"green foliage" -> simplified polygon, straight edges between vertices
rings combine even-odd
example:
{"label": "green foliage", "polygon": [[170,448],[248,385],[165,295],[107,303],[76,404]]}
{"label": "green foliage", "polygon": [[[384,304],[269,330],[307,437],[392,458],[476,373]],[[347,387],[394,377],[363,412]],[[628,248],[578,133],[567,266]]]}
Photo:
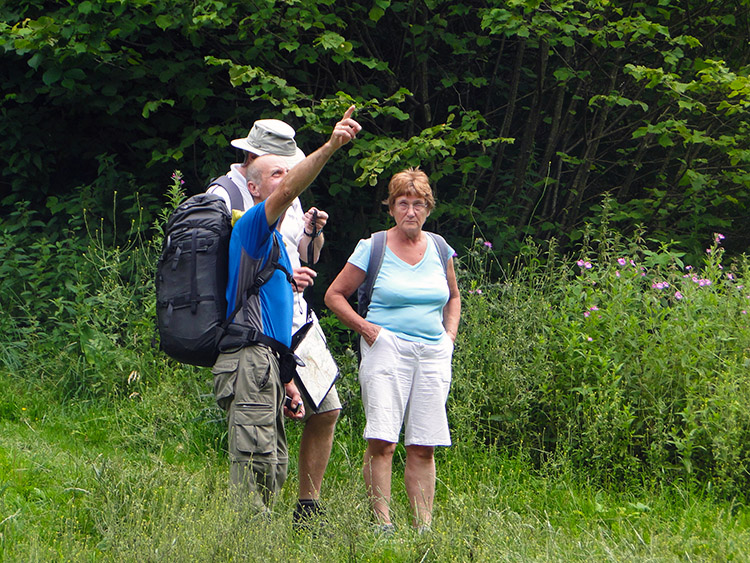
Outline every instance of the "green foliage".
{"label": "green foliage", "polygon": [[[6,336],[0,365],[13,377],[35,372],[36,377],[23,380],[30,389],[47,388],[62,396],[82,398],[127,393],[131,382],[146,372],[158,377],[157,365],[166,366],[165,359],[150,345],[156,333],[153,322],[155,312],[153,273],[159,239],[144,238],[143,216],[136,210],[130,210],[133,219],[127,230],[126,245],[120,248],[114,241],[119,238],[103,217],[85,219],[84,224],[87,240],[75,235],[79,218],[71,217],[66,235],[52,239],[35,233],[38,213],[19,203],[16,212],[2,232],[3,242],[0,257],[2,265],[0,326]],[[179,189],[172,187],[173,198],[179,197]],[[58,220],[65,224],[64,213],[60,210]]]}
{"label": "green foliage", "polygon": [[606,216],[600,227],[587,231],[577,262],[557,255],[552,248],[544,255],[531,242],[504,281],[493,283],[481,269],[491,254],[479,240],[460,271],[464,304],[456,357],[456,373],[451,410],[455,422],[464,434],[470,429],[479,439],[510,452],[525,451],[541,464],[567,460],[593,480],[632,484],[647,476],[707,484],[728,495],[743,494],[750,476],[750,438],[747,424],[750,390],[745,377],[750,347],[750,298],[745,284],[750,270],[746,259],[723,264],[723,235],[716,234],[702,264],[686,265],[666,243],[651,251],[640,238],[623,239],[608,229]]}
{"label": "green foliage", "polygon": [[0,7],[1,165],[5,196],[0,203],[6,215],[26,201],[48,221],[59,205],[106,216],[114,177],[124,198],[139,193],[145,214],[155,216],[163,202],[161,179],[176,167],[184,171],[187,193],[196,192],[240,157],[230,151],[228,140],[245,134],[255,118],[284,118],[297,128],[300,145],[308,152],[317,148],[345,107],[356,102],[364,130],[359,139],[325,168],[307,200],[332,212],[329,230],[341,244],[327,249],[330,262],[342,263],[356,239],[383,225],[377,210],[390,175],[407,165],[420,164],[432,177],[440,202],[428,225],[447,234],[456,246],[471,245],[474,226],[479,226],[506,262],[515,257],[527,236],[558,239],[564,247],[580,241],[584,221],[594,219],[602,193],[611,193],[618,229],[632,235],[639,224],[661,242],[677,241],[695,260],[705,239],[718,229],[730,235],[730,251],[737,255],[747,248],[748,176],[747,29],[750,7],[742,2],[730,13],[719,3],[666,0],[657,5],[593,1],[490,1],[478,6],[445,1],[338,4],[329,0],[238,2],[115,2],[104,0],[49,4],[38,0]]}

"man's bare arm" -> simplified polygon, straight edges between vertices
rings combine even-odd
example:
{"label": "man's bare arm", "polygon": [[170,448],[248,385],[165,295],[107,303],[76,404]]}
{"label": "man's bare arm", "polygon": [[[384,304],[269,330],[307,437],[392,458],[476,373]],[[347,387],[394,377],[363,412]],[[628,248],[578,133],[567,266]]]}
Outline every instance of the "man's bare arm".
{"label": "man's bare arm", "polygon": [[328,141],[314,152],[309,155],[301,162],[293,167],[286,175],[276,190],[266,199],[265,206],[266,217],[269,225],[273,225],[277,220],[298,196],[312,183],[329,159],[338,149],[355,138],[361,127],[351,116],[356,106],[352,105],[348,108],[341,121],[337,123]]}

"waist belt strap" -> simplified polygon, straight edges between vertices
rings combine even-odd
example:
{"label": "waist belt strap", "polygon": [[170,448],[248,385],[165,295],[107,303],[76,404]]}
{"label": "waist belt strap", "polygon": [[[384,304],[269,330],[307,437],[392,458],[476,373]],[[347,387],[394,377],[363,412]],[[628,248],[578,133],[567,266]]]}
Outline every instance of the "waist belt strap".
{"label": "waist belt strap", "polygon": [[239,326],[235,324],[230,324],[226,331],[227,340],[232,343],[227,346],[219,346],[220,352],[226,352],[238,349],[247,345],[255,343],[263,344],[272,350],[280,356],[293,352],[289,347],[278,341],[266,335],[254,328],[243,326]]}

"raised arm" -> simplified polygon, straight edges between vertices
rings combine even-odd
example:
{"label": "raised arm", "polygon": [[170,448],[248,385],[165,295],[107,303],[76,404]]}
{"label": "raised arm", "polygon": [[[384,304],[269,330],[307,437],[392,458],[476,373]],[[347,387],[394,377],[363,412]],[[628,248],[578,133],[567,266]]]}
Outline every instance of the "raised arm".
{"label": "raised arm", "polygon": [[269,225],[274,224],[277,220],[291,204],[312,182],[317,176],[331,156],[341,147],[355,138],[361,127],[351,116],[356,106],[352,105],[346,111],[343,118],[335,126],[330,138],[327,142],[296,165],[286,174],[278,187],[267,199],[265,205],[266,217]]}

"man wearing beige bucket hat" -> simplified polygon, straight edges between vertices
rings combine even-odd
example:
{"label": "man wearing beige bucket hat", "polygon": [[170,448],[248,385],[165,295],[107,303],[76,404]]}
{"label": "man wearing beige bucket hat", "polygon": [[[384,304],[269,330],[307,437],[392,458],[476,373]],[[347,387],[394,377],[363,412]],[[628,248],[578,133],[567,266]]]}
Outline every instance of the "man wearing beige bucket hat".
{"label": "man wearing beige bucket hat", "polygon": [[[316,412],[305,398],[305,416],[302,420],[305,425],[300,443],[299,460],[299,496],[294,515],[295,523],[303,524],[307,517],[320,511],[319,499],[323,478],[331,452],[335,426],[341,406],[340,400],[334,385],[324,399]],[[256,203],[248,189],[246,176],[249,165],[259,156],[270,154],[283,157],[290,169],[303,160],[305,155],[295,142],[295,130],[285,122],[275,119],[262,119],[255,122],[246,137],[232,140],[231,145],[246,152],[244,162],[232,164],[220,183],[212,184],[207,191],[223,198],[229,209],[246,210]],[[294,314],[292,332],[296,332],[307,320],[308,306],[301,292],[313,283],[316,272],[309,267],[302,266],[300,258],[308,256],[308,245],[312,243],[314,251],[313,262],[317,262],[324,239],[321,231],[327,222],[328,214],[314,208],[304,212],[299,198],[295,198],[291,206],[287,209],[279,227],[292,266],[297,289],[294,294]],[[314,214],[318,220],[313,224]]]}

